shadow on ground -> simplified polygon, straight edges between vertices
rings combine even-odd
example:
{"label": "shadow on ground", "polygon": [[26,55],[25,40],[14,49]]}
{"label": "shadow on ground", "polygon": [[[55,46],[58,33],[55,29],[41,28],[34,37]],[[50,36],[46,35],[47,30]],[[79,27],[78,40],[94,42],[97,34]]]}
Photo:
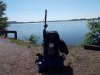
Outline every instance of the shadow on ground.
{"label": "shadow on ground", "polygon": [[44,75],[73,75],[73,69],[69,66],[67,66],[61,69],[55,68],[57,69],[48,69],[41,71],[41,74]]}

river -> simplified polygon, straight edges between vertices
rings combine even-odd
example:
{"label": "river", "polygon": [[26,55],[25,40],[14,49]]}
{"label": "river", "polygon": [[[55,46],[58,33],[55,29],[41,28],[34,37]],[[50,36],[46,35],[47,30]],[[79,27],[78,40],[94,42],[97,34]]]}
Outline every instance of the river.
{"label": "river", "polygon": [[[87,21],[65,21],[61,22],[50,22],[46,23],[48,24],[48,26],[47,30],[49,31],[54,30],[54,31],[58,31],[60,38],[64,40],[66,43],[67,44],[71,45],[75,45],[80,44],[83,40],[86,34],[89,30],[87,26]],[[38,40],[38,44],[39,43],[41,44],[43,40],[43,35],[42,37],[43,33],[44,23],[22,23],[20,24],[10,24],[9,27],[7,27],[8,30],[12,30],[17,31],[18,35],[18,39],[25,40],[29,38],[29,36],[33,34],[37,36],[38,38],[39,36]],[[9,34],[9,37],[13,37],[14,36],[13,34]]]}

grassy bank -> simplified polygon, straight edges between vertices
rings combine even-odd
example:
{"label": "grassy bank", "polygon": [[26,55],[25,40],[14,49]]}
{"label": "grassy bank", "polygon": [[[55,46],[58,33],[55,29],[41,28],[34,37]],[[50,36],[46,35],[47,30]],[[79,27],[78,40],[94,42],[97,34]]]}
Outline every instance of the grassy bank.
{"label": "grassy bank", "polygon": [[19,40],[11,39],[10,40],[11,43],[15,43],[19,45],[26,46],[29,48],[32,47],[39,47],[40,45],[36,43],[30,43],[32,42],[27,40],[27,41],[20,40],[18,39]]}

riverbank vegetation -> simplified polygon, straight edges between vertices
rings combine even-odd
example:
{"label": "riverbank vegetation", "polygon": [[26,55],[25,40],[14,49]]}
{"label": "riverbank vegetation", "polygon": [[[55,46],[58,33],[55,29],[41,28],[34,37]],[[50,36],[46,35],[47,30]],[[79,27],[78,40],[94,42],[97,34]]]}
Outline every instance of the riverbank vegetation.
{"label": "riverbank vegetation", "polygon": [[93,20],[95,19],[91,20],[87,23],[89,24],[87,25],[90,31],[87,33],[85,38],[83,42],[83,44],[96,45],[100,46],[100,20]]}
{"label": "riverbank vegetation", "polygon": [[28,39],[24,40],[16,39],[18,40],[12,39],[11,38],[10,42],[15,43],[19,45],[27,46],[28,48],[32,47],[36,47],[40,46],[38,43],[38,37],[34,35],[30,35],[30,37]]}

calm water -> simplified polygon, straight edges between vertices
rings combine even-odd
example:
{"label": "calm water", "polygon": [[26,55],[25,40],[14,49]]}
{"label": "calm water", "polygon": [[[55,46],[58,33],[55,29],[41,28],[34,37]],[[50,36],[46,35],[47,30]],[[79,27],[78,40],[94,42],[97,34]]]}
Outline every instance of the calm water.
{"label": "calm water", "polygon": [[[46,23],[48,24],[48,26],[47,30],[50,31],[48,30],[53,30],[58,31],[59,34],[61,39],[63,39],[67,44],[71,44],[75,45],[81,43],[87,32],[89,31],[87,27],[87,21],[67,21],[65,22],[50,22]],[[33,34],[37,36],[38,38],[39,36],[39,38],[38,42],[41,43],[42,43],[43,37],[42,36],[43,32],[42,34],[43,30],[43,28],[44,24],[42,23],[26,23],[24,24],[11,24],[8,28],[8,30],[16,30],[18,34],[18,39],[20,39],[24,40],[28,38],[29,36]],[[9,37],[13,37],[13,34],[9,34]]]}

